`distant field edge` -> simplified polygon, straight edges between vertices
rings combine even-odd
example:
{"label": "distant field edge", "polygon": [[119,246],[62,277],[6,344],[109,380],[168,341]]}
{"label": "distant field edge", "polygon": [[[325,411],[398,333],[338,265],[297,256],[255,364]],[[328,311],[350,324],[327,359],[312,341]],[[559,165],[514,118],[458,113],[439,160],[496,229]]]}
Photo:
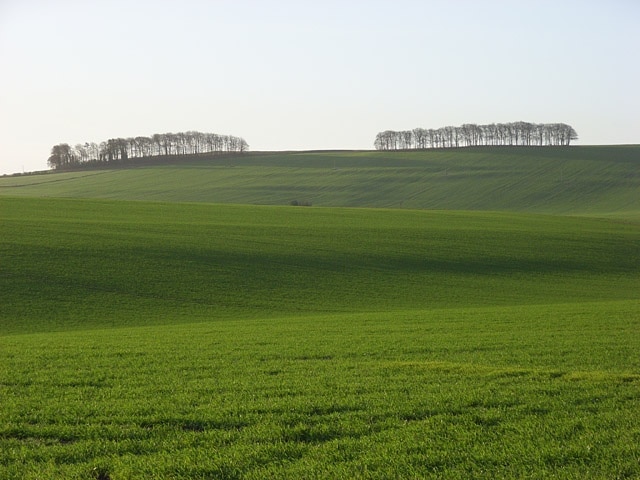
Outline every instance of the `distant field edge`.
{"label": "distant field edge", "polygon": [[494,150],[501,151],[517,150],[522,151],[547,151],[613,148],[636,148],[640,150],[640,144],[591,144],[587,145],[553,146],[522,146],[510,145],[494,146],[488,145],[442,148],[408,149],[386,150],[334,148],[318,149],[257,150],[242,152],[189,154],[179,155],[162,155],[136,158],[110,163],[90,163],[57,170],[51,169],[1,174],[0,178],[75,172],[90,170],[108,170],[128,168],[139,166],[168,165],[174,165],[187,164],[193,162],[208,162],[214,160],[259,156],[318,154],[380,154],[389,155],[416,152],[465,152]]}
{"label": "distant field edge", "polygon": [[558,215],[611,216],[636,222],[640,217],[640,145],[625,146],[503,147],[472,147],[440,149],[384,151],[358,150],[326,150],[275,152],[252,152],[230,155],[208,155],[143,159],[135,163],[30,175],[0,177],[0,196],[55,198],[94,198],[118,200],[143,200],[152,202],[343,207],[462,211],[501,211]]}

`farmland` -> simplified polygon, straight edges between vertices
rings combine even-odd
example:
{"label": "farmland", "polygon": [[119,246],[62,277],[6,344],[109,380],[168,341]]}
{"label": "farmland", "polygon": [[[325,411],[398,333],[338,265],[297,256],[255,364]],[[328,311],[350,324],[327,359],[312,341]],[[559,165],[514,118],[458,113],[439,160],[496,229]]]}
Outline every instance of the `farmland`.
{"label": "farmland", "polygon": [[[419,153],[333,153],[246,156],[233,166],[195,160],[190,164],[0,178],[0,292],[0,478],[74,478],[78,479],[169,478],[634,478],[640,476],[640,237],[636,156],[624,152],[607,162],[598,147],[579,149],[550,149],[534,166],[514,157],[516,149],[473,163],[473,149],[458,157],[450,152],[434,152],[427,162]],[[459,199],[449,187],[435,192],[437,183],[456,179]],[[292,199],[307,200],[324,208],[288,207]],[[546,173],[554,162],[565,166]]]}
{"label": "farmland", "polygon": [[490,147],[398,152],[338,152],[250,153],[237,156],[189,157],[162,165],[149,165],[123,169],[91,170],[45,175],[0,178],[0,195],[89,198],[155,201],[287,205],[294,201],[311,203],[315,206],[502,211],[571,215],[636,215],[640,210],[638,166],[640,146],[598,147]]}

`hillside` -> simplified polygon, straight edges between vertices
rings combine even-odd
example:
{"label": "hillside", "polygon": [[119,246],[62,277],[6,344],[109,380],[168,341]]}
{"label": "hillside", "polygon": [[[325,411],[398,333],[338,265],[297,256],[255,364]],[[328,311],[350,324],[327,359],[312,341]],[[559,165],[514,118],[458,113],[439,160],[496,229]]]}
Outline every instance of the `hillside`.
{"label": "hillside", "polygon": [[629,300],[638,298],[638,226],[597,219],[503,213],[316,208],[181,204],[88,200],[22,199],[0,198],[3,232],[0,248],[3,264],[0,332],[182,322],[235,317],[243,318],[326,313],[369,312],[478,306]]}
{"label": "hillside", "polygon": [[637,420],[640,395],[640,302],[640,224],[595,218],[503,212],[476,212],[235,205],[108,200],[0,197],[0,292],[0,419],[0,478],[13,479],[286,478],[525,478],[534,472],[546,478],[637,478],[640,474],[640,426]]}
{"label": "hillside", "polygon": [[93,170],[0,178],[0,195],[19,196],[95,198],[133,200],[278,205],[288,205],[295,201],[321,206],[504,211],[580,215],[612,215],[636,219],[640,218],[640,145],[627,146],[543,147],[492,147],[396,152],[353,151],[339,152],[257,152],[234,157],[184,157],[183,162],[104,170]]}

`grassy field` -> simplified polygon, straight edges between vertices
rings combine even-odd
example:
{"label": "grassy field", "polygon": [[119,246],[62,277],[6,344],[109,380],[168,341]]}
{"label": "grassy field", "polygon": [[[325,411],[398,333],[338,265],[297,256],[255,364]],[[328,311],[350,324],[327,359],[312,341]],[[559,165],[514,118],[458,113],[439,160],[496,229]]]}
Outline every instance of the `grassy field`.
{"label": "grassy field", "polygon": [[295,200],[320,206],[502,211],[582,215],[613,215],[640,220],[640,195],[639,190],[640,146],[633,146],[474,148],[397,152],[354,152],[250,153],[239,157],[187,158],[181,163],[133,168],[0,178],[0,195],[18,196],[74,197],[182,202],[288,205]]}
{"label": "grassy field", "polygon": [[88,200],[1,199],[3,234],[0,242],[3,260],[2,290],[4,294],[2,333],[95,326],[121,326],[230,317],[388,311],[466,306],[541,304],[637,299],[640,258],[637,224],[594,219],[500,213],[282,207],[154,203]]}
{"label": "grassy field", "polygon": [[637,478],[640,473],[640,385],[638,301],[580,305],[468,308],[371,314],[327,315],[279,319],[230,321],[0,337],[2,401],[0,405],[0,475],[4,478],[430,478]]}
{"label": "grassy field", "polygon": [[[0,287],[0,478],[97,478],[596,478],[638,478],[640,474],[640,226],[634,221],[509,213],[158,203],[104,200],[1,198]],[[599,204],[619,212],[637,207],[608,198]],[[100,173],[104,176],[147,173],[147,169]]]}

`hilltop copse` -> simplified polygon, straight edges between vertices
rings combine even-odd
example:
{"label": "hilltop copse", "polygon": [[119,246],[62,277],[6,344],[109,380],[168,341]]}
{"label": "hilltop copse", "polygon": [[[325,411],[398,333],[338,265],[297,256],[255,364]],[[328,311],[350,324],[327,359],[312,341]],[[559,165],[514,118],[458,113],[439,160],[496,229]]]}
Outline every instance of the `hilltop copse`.
{"label": "hilltop copse", "polygon": [[485,125],[467,124],[458,127],[450,126],[433,129],[416,128],[412,130],[400,131],[388,130],[377,134],[374,145],[377,150],[393,150],[439,148],[454,148],[470,146],[569,146],[571,141],[579,139],[577,133],[570,125],[562,123],[555,123],[539,124],[520,121],[508,123],[494,123]]}
{"label": "hilltop copse", "polygon": [[111,139],[99,143],[89,142],[71,147],[68,143],[63,143],[53,146],[48,161],[50,167],[57,170],[79,168],[90,166],[105,166],[123,163],[127,164],[131,160],[153,157],[183,156],[188,155],[207,154],[236,153],[245,151],[250,147],[243,138],[230,135],[223,135],[193,131],[189,132],[157,134],[148,137],[144,136]]}

